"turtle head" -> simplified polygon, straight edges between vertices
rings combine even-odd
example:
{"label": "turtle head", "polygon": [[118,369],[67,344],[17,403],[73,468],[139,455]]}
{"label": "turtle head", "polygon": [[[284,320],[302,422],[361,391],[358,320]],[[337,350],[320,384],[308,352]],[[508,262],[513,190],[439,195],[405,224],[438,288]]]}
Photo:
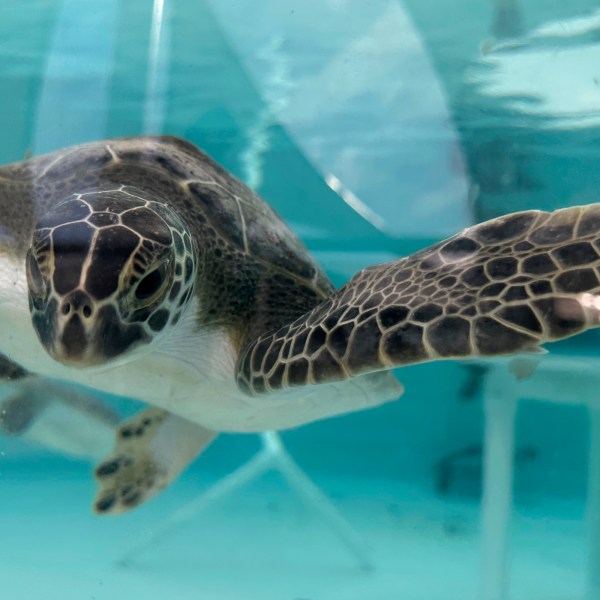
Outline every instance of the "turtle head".
{"label": "turtle head", "polygon": [[122,188],[115,191],[99,191],[75,195],[55,206],[38,221],[26,261],[30,308],[33,325],[41,342],[50,355],[58,361],[75,366],[99,365],[114,360],[126,360],[164,337],[178,321],[192,295],[196,276],[196,254],[190,232],[175,212],[165,204],[136,196],[134,191]]}

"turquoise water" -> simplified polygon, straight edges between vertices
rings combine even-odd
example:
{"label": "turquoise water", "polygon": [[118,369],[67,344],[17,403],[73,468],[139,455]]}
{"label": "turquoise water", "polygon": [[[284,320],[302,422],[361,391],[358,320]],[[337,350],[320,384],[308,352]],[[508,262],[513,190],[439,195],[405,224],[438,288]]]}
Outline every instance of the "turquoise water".
{"label": "turquoise water", "polygon": [[[600,20],[596,1],[391,1],[263,2],[167,0],[163,2],[70,0],[39,2],[0,5],[0,160],[2,164],[83,141],[147,133],[169,133],[189,139],[259,191],[299,235],[339,285],[362,267],[411,253],[474,222],[516,210],[568,206],[597,200],[600,109],[598,61]],[[595,554],[588,551],[589,522],[585,519],[590,441],[588,404],[593,398],[598,336],[592,333],[553,347],[532,381],[537,388],[524,394],[515,421],[514,502],[511,509],[509,583],[487,592],[481,504],[484,399],[496,367],[447,362],[409,367],[396,371],[407,391],[400,401],[370,411],[316,423],[282,434],[287,449],[360,537],[358,557],[276,470],[258,476],[189,516],[180,511],[253,457],[262,444],[259,436],[223,435],[161,496],[122,518],[101,518],[91,515],[94,486],[91,463],[18,439],[0,439],[0,596],[12,599],[101,600],[131,597],[218,600],[372,600],[567,599],[587,597]],[[544,363],[550,372],[568,364],[564,378],[576,392],[568,399],[553,392]],[[137,408],[128,399],[104,399],[124,416]],[[511,374],[499,370],[508,391]]]}

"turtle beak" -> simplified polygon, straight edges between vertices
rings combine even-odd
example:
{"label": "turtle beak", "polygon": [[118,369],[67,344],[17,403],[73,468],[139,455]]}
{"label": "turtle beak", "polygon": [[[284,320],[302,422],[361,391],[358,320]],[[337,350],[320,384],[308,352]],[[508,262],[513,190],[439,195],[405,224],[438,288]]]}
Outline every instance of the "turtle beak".
{"label": "turtle beak", "polygon": [[63,364],[76,367],[85,367],[105,363],[107,359],[102,353],[97,351],[94,341],[95,337],[97,307],[95,303],[87,293],[78,289],[61,298],[58,302],[54,299],[46,305],[45,309],[40,312],[35,312],[33,316],[33,324],[43,345],[52,358]]}
{"label": "turtle beak", "polygon": [[105,362],[106,358],[94,351],[95,346],[92,342],[96,309],[95,304],[88,294],[81,290],[76,290],[63,298],[58,307],[55,318],[55,330],[54,340],[49,349],[51,356],[60,362],[68,365],[85,367]]}
{"label": "turtle beak", "polygon": [[69,317],[67,321],[63,323],[57,336],[57,342],[54,346],[52,354],[55,359],[63,363],[75,366],[86,366],[96,364],[103,361],[103,357],[99,360],[90,354],[89,337],[83,322],[79,315],[76,314]]}
{"label": "turtle beak", "polygon": [[134,358],[132,350],[148,344],[151,340],[142,323],[124,321],[113,303],[105,300],[100,302],[93,299],[90,294],[79,288],[59,298],[54,295],[46,302],[36,307],[30,293],[30,302],[33,326],[43,346],[53,359],[65,365],[80,368],[113,364]]}
{"label": "turtle beak", "polygon": [[122,363],[124,359],[131,360],[136,354],[131,352],[137,348],[146,345],[150,340],[142,325],[137,323],[125,323],[119,317],[113,305],[106,304],[98,308],[91,302],[78,304],[72,303],[70,312],[65,305],[66,299],[61,308],[56,312],[55,323],[55,335],[46,347],[50,355],[56,360],[66,365],[83,368],[104,365],[108,366]]}
{"label": "turtle beak", "polygon": [[74,366],[85,366],[97,364],[106,361],[105,357],[96,355],[91,344],[93,325],[93,316],[87,319],[84,315],[89,313],[84,307],[89,305],[83,302],[79,310],[73,308],[74,304],[68,303],[66,299],[60,302],[53,298],[46,302],[36,302],[30,295],[30,304],[33,327],[42,345],[51,357],[61,363]]}

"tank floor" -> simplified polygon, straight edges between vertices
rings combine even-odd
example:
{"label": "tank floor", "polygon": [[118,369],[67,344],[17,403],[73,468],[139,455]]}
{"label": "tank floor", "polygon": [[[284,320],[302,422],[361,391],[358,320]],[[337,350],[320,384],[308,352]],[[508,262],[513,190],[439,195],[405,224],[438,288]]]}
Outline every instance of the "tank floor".
{"label": "tank floor", "polygon": [[[366,572],[317,515],[311,514],[277,474],[267,475],[213,506],[194,519],[173,529],[168,536],[125,561],[121,559],[141,537],[212,483],[192,471],[159,498],[131,514],[116,518],[92,516],[89,509],[94,487],[87,470],[79,466],[70,470],[40,469],[34,472],[4,468],[0,504],[0,576],[2,596],[14,600],[118,600],[127,598],[195,600],[470,600],[478,599],[479,505],[475,500],[441,499],[423,487],[388,481],[322,477],[315,478],[370,548],[374,569]],[[518,505],[513,514],[510,600],[571,600],[584,597],[585,534],[582,505],[571,503],[540,504],[537,500]]]}

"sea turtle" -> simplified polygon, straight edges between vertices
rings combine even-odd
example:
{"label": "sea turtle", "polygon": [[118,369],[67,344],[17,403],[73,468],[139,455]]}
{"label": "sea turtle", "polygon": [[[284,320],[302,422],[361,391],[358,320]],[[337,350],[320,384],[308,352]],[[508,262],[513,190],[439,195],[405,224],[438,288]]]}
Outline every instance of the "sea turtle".
{"label": "sea turtle", "polygon": [[362,270],[337,291],[286,224],[254,193],[189,142],[171,137],[141,137],[88,143],[0,168],[0,349],[7,378],[18,386],[20,368],[55,381],[67,381],[144,400],[152,406],[125,422],[118,431],[113,453],[95,469],[101,487],[94,508],[101,513],[118,513],[138,505],[172,480],[220,431],[256,431],[288,428],[324,417],[370,407],[398,398],[403,390],[389,368],[431,360],[535,352],[543,342],[570,336],[598,323],[584,301],[599,290],[600,204],[548,212],[530,211],[509,215],[475,226],[411,256]]}

